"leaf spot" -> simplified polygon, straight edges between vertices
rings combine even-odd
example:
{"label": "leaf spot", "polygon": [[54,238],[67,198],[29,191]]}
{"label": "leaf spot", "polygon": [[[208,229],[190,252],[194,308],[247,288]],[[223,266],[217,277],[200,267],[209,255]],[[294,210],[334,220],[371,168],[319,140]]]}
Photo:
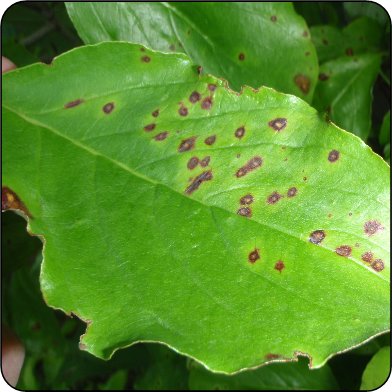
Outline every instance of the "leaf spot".
{"label": "leaf spot", "polygon": [[309,238],[309,241],[314,244],[318,245],[319,244],[323,241],[326,236],[326,234],[324,230],[316,230],[312,232]]}
{"label": "leaf spot", "polygon": [[155,110],[152,114],[152,115],[154,118],[158,117],[159,113],[159,109]]}
{"label": "leaf spot", "polygon": [[169,47],[170,50],[173,51],[175,50],[175,48],[173,44],[172,43]]}
{"label": "leaf spot", "polygon": [[304,31],[302,35],[304,36],[302,37],[307,37],[308,35],[307,31]]}
{"label": "leaf spot", "polygon": [[150,132],[154,130],[156,126],[156,124],[154,123],[150,124],[149,124],[144,127],[144,129],[146,132]]}
{"label": "leaf spot", "polygon": [[269,353],[264,357],[267,359],[277,359],[282,357],[281,355],[270,353]]}
{"label": "leaf spot", "polygon": [[85,101],[82,99],[78,99],[78,100],[71,102],[68,103],[63,106],[66,108],[71,108],[77,106]]}
{"label": "leaf spot", "polygon": [[303,177],[303,180],[306,181],[307,179],[307,177]]}
{"label": "leaf spot", "polygon": [[2,210],[16,209],[20,210],[25,213],[25,215],[32,219],[34,219],[32,215],[29,212],[27,208],[24,204],[20,199],[18,195],[8,187],[2,187]]}
{"label": "leaf spot", "polygon": [[213,177],[210,169],[209,171],[204,172],[195,178],[191,185],[186,189],[185,194],[190,194],[197,190],[202,183],[204,181],[208,181],[212,179]]}
{"label": "leaf spot", "polygon": [[250,219],[251,215],[251,209],[247,207],[244,207],[240,208],[237,212],[237,214],[245,217],[249,217]]}
{"label": "leaf spot", "polygon": [[145,49],[144,48],[140,48],[141,53],[142,52],[145,52]]}
{"label": "leaf spot", "polygon": [[385,268],[384,265],[383,261],[380,259],[378,259],[374,261],[371,265],[371,266],[375,271],[379,272],[383,270]]}
{"label": "leaf spot", "polygon": [[339,155],[340,155],[339,151],[336,150],[332,150],[332,152],[331,150],[328,156],[328,160],[333,163],[334,162],[335,162],[339,159]]}
{"label": "leaf spot", "polygon": [[199,92],[193,91],[195,92],[192,92],[189,98],[189,101],[194,104],[198,102],[201,98],[201,94],[197,93]]}
{"label": "leaf spot", "polygon": [[213,104],[212,98],[210,97],[206,97],[203,101],[201,105],[201,108],[205,110],[210,110]]}
{"label": "leaf spot", "polygon": [[239,139],[240,139],[244,136],[245,132],[245,127],[243,126],[239,128],[235,131],[235,137]]}
{"label": "leaf spot", "polygon": [[150,57],[146,56],[143,56],[141,59],[141,61],[145,63],[149,63],[151,61]]}
{"label": "leaf spot", "polygon": [[274,268],[275,269],[279,271],[281,274],[282,269],[286,268],[285,267],[284,264],[282,260],[279,260],[276,264]]}
{"label": "leaf spot", "polygon": [[269,127],[273,128],[275,131],[279,132],[283,130],[286,127],[287,123],[287,119],[285,118],[278,118],[274,120],[272,120],[268,123]]}
{"label": "leaf spot", "polygon": [[335,252],[339,255],[345,257],[350,257],[351,255],[352,248],[350,246],[346,245],[343,245],[335,249]]}
{"label": "leaf spot", "polygon": [[162,132],[153,137],[156,141],[161,141],[167,138],[167,137],[169,133],[170,132],[164,131],[166,132]]}
{"label": "leaf spot", "polygon": [[245,57],[244,53],[240,53],[239,56],[239,60],[242,61],[246,58]]}
{"label": "leaf spot", "polygon": [[352,48],[347,48],[346,53],[348,56],[353,56],[354,53],[353,52]]}
{"label": "leaf spot", "polygon": [[324,81],[328,80],[329,78],[329,76],[323,73],[320,73],[319,76],[319,80]]}
{"label": "leaf spot", "polygon": [[271,16],[271,21],[276,22],[277,19],[275,15]]}
{"label": "leaf spot", "polygon": [[322,39],[322,43],[325,45],[328,45],[328,41],[324,39]]}
{"label": "leaf spot", "polygon": [[372,221],[367,221],[364,226],[364,230],[367,235],[370,236],[375,234],[380,231],[384,230],[384,228],[378,221],[374,220]]}
{"label": "leaf spot", "polygon": [[243,205],[248,205],[253,203],[254,201],[253,195],[252,194],[248,194],[244,196],[240,199],[240,204]]}
{"label": "leaf spot", "polygon": [[289,189],[287,193],[287,197],[291,197],[289,198],[296,196],[297,192],[297,188],[295,187],[293,187]]}
{"label": "leaf spot", "polygon": [[373,259],[373,254],[370,252],[365,252],[361,257],[363,261],[368,262],[366,263],[371,263]]}
{"label": "leaf spot", "polygon": [[305,75],[299,74],[294,77],[294,81],[295,83],[305,95],[309,93],[310,85],[311,81],[309,77]]}
{"label": "leaf spot", "polygon": [[253,264],[258,260],[260,259],[260,256],[258,250],[259,252],[259,249],[255,249],[255,250],[249,253],[248,258],[249,262]]}
{"label": "leaf spot", "polygon": [[107,103],[107,104],[103,106],[102,110],[103,110],[105,114],[109,114],[113,111],[115,106],[114,107],[114,103]]}
{"label": "leaf spot", "polygon": [[192,170],[199,164],[199,160],[198,157],[193,157],[188,161],[187,166],[190,170]]}
{"label": "leaf spot", "polygon": [[179,147],[179,152],[183,152],[192,150],[194,148],[194,144],[196,139],[196,137],[192,137],[188,139],[182,141]]}
{"label": "leaf spot", "polygon": [[216,90],[217,86],[214,84],[208,84],[208,89],[212,92],[214,92]]}
{"label": "leaf spot", "polygon": [[248,162],[247,167],[250,171],[255,169],[261,166],[262,164],[262,158],[260,157],[254,157]]}
{"label": "leaf spot", "polygon": [[209,165],[210,161],[210,156],[206,156],[200,163],[201,167],[203,167],[203,168]]}
{"label": "leaf spot", "polygon": [[214,144],[216,140],[216,135],[212,135],[214,136],[207,137],[204,142],[206,143],[204,144],[210,145]]}
{"label": "leaf spot", "polygon": [[279,193],[275,191],[270,195],[269,195],[267,200],[268,204],[273,204],[277,203],[280,199],[284,197],[285,196],[280,195]]}
{"label": "leaf spot", "polygon": [[178,111],[178,113],[182,116],[187,116],[188,114],[188,109],[186,107],[182,106]]}

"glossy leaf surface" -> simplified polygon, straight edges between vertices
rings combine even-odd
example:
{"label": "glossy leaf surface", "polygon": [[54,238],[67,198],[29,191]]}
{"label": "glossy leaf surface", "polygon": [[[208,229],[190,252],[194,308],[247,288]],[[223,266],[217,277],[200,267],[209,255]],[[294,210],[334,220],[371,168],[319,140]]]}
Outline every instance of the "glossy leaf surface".
{"label": "glossy leaf surface", "polygon": [[215,2],[140,2],[68,2],[67,7],[70,16],[77,29],[80,36],[87,45],[106,41],[128,41],[143,44],[150,48],[164,52],[185,52],[193,62],[203,67],[203,74],[210,74],[227,79],[232,90],[239,91],[244,84],[258,89],[262,85],[274,88],[281,92],[293,94],[311,103],[318,76],[318,64],[314,47],[310,40],[309,30],[304,20],[295,13],[292,3],[276,2]]}
{"label": "glossy leaf surface", "polygon": [[163,54],[135,44],[110,42],[76,49],[57,58],[51,66],[38,64],[3,74],[3,183],[5,208],[23,208],[29,216],[29,231],[46,237],[40,286],[49,305],[77,315],[90,324],[80,347],[102,358],[109,358],[115,349],[140,341],[161,341],[203,363],[210,369],[230,373],[266,362],[292,358],[300,352],[311,356],[313,367],[321,366],[330,355],[358,344],[389,327],[389,166],[358,138],[337,128],[299,98],[263,88],[258,92],[246,87],[240,95],[228,90],[226,82],[209,75],[200,78],[195,64],[182,54]]}
{"label": "glossy leaf surface", "polygon": [[361,390],[373,390],[378,388],[382,386],[390,376],[391,369],[390,350],[390,345],[385,347],[381,348],[377,354],[375,354],[367,366],[364,372],[362,377]]}

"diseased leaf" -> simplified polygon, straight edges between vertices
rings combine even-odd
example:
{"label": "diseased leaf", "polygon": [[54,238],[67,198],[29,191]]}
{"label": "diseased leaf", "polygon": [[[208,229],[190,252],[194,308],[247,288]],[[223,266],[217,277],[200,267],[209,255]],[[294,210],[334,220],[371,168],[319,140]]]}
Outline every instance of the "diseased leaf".
{"label": "diseased leaf", "polygon": [[162,341],[179,352],[195,358],[211,369],[229,373],[275,360],[287,360],[306,353],[311,359],[311,367],[321,367],[328,357],[389,329],[389,166],[358,138],[337,128],[299,98],[264,88],[257,91],[245,87],[240,95],[228,89],[225,81],[209,75],[199,77],[196,66],[183,54],[163,54],[132,43],[111,42],[76,49],[57,58],[51,66],[38,64],[3,74],[3,186],[14,193],[3,192],[4,208],[23,209],[29,217],[28,230],[46,238],[41,276],[42,291],[49,305],[77,315],[88,323],[87,333],[82,337],[80,347],[100,357],[109,358],[116,349],[141,341]]}
{"label": "diseased leaf", "polygon": [[203,67],[202,74],[210,74],[227,79],[232,90],[239,91],[244,84],[258,89],[262,85],[274,88],[278,91],[295,95],[311,103],[318,74],[318,63],[314,47],[310,40],[309,30],[305,22],[294,10],[292,3],[276,2],[215,2],[139,2],[70,2],[66,4],[70,17],[84,42],[90,44],[106,41],[128,41],[143,44],[150,48],[164,52],[182,52],[187,54],[193,62]]}
{"label": "diseased leaf", "polygon": [[382,386],[387,380],[390,376],[391,369],[390,358],[390,346],[388,346],[380,349],[378,353],[375,354],[367,366],[364,372],[362,377],[361,390],[374,390]]}

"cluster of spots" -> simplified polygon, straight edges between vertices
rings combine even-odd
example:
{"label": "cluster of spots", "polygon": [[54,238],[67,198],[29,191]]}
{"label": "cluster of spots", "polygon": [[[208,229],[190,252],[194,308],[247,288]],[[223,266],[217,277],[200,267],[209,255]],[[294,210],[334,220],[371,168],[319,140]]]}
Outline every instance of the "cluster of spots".
{"label": "cluster of spots", "polygon": [[192,137],[187,139],[181,142],[179,147],[178,152],[184,152],[192,150],[194,148],[194,144],[196,139],[196,137]]}
{"label": "cluster of spots", "polygon": [[199,161],[198,157],[193,157],[188,161],[187,166],[190,170],[192,170],[197,167],[197,166],[200,162],[200,166],[204,168],[209,165],[210,161],[210,156],[206,156],[203,160]]}
{"label": "cluster of spots", "polygon": [[380,231],[384,230],[384,228],[381,224],[381,223],[375,220],[371,221],[367,221],[364,226],[364,230],[367,236],[370,236],[375,234]]}
{"label": "cluster of spots", "polygon": [[284,264],[282,260],[279,260],[275,265],[274,269],[278,270],[281,274],[282,269],[285,268]]}
{"label": "cluster of spots", "polygon": [[296,196],[297,192],[297,188],[295,187],[290,188],[287,192],[287,197],[291,198],[292,197]]}
{"label": "cluster of spots", "polygon": [[307,75],[299,74],[294,77],[294,82],[300,89],[304,94],[308,94],[309,93],[311,80],[310,79]]}
{"label": "cluster of spots", "polygon": [[236,130],[235,133],[235,137],[239,139],[240,139],[244,136],[245,132],[245,128],[246,127],[242,126]]}
{"label": "cluster of spots", "polygon": [[25,215],[32,219],[34,219],[24,204],[20,199],[17,194],[8,187],[2,187],[2,210],[15,209],[22,210],[25,214]]}
{"label": "cluster of spots", "polygon": [[110,114],[114,109],[115,108],[114,103],[108,103],[104,105],[102,109],[105,114]]}
{"label": "cluster of spots", "polygon": [[245,175],[250,171],[251,171],[261,166],[262,164],[262,158],[260,157],[255,157],[251,159],[246,165],[239,168],[235,174],[237,178],[243,177]]}
{"label": "cluster of spots", "polygon": [[179,114],[184,117],[188,115],[188,109],[181,104],[182,105],[180,109],[178,111]]}
{"label": "cluster of spots", "polygon": [[335,150],[331,150],[328,156],[329,163],[330,161],[331,163],[335,162],[339,159],[339,155],[340,155],[339,151]]}
{"label": "cluster of spots", "polygon": [[151,61],[150,57],[146,56],[143,56],[141,59],[141,61],[145,63],[149,63]]}
{"label": "cluster of spots", "polygon": [[277,203],[280,199],[284,197],[285,196],[281,195],[276,191],[274,192],[268,196],[267,201],[268,204],[273,204]]}
{"label": "cluster of spots", "polygon": [[353,56],[354,53],[353,52],[352,48],[347,48],[346,53],[348,56]]}
{"label": "cluster of spots", "polygon": [[197,103],[201,98],[201,94],[197,93],[199,92],[193,91],[195,92],[192,92],[189,98],[189,101],[193,104]]}
{"label": "cluster of spots", "polygon": [[216,90],[217,86],[214,84],[208,84],[208,89],[212,92],[214,92]]}
{"label": "cluster of spots", "polygon": [[216,135],[212,135],[214,136],[207,137],[204,141],[205,144],[208,145],[213,145],[215,143],[216,139]]}
{"label": "cluster of spots", "polygon": [[317,245],[321,243],[324,239],[326,236],[326,234],[324,230],[316,230],[312,232],[309,238],[309,242],[310,242]]}
{"label": "cluster of spots", "polygon": [[153,137],[156,141],[161,141],[167,138],[167,137],[169,133],[168,131],[164,131],[166,132],[162,132]]}
{"label": "cluster of spots", "polygon": [[71,108],[77,106],[85,101],[82,99],[78,99],[78,100],[71,102],[68,103],[63,106],[66,108]]}
{"label": "cluster of spots", "polygon": [[202,183],[202,182],[211,180],[213,178],[211,170],[204,172],[195,178],[190,186],[186,189],[185,194],[190,194],[197,190]]}
{"label": "cluster of spots", "polygon": [[329,76],[323,73],[320,73],[319,76],[319,80],[324,81],[328,80],[329,78]]}
{"label": "cluster of spots", "polygon": [[343,245],[335,249],[335,253],[341,256],[346,257],[350,257],[351,255],[352,248],[350,246],[346,245]]}
{"label": "cluster of spots", "polygon": [[210,110],[213,104],[213,101],[211,97],[206,97],[203,101],[201,105],[201,108],[205,110]]}
{"label": "cluster of spots", "polygon": [[239,56],[239,60],[242,61],[246,58],[245,57],[244,53],[240,53]]}
{"label": "cluster of spots", "polygon": [[244,207],[240,208],[237,212],[237,214],[242,216],[250,218],[252,217],[251,213],[251,209],[247,207]]}
{"label": "cluster of spots", "polygon": [[276,22],[277,19],[275,15],[271,16],[271,21]]}
{"label": "cluster of spots", "polygon": [[373,254],[370,252],[365,252],[361,257],[364,262],[370,263],[372,268],[376,271],[379,272],[383,270],[385,268],[384,265],[383,261],[380,259],[375,259],[377,260],[373,261]]}
{"label": "cluster of spots", "polygon": [[152,114],[153,117],[156,118],[159,116],[159,109],[156,109]]}
{"label": "cluster of spots", "polygon": [[153,123],[146,125],[144,128],[144,129],[146,132],[150,132],[154,130],[156,126],[156,124],[154,123]]}
{"label": "cluster of spots", "polygon": [[249,262],[253,264],[258,260],[260,259],[260,256],[258,250],[259,252],[259,249],[255,249],[255,250],[249,253],[248,258]]}
{"label": "cluster of spots", "polygon": [[270,120],[272,121],[268,122],[268,126],[272,128],[276,131],[279,132],[283,130],[286,127],[287,123],[287,119],[285,118],[277,118],[274,120]]}
{"label": "cluster of spots", "polygon": [[240,199],[240,204],[243,205],[249,205],[253,203],[254,201],[253,195],[252,194],[248,194],[244,196]]}

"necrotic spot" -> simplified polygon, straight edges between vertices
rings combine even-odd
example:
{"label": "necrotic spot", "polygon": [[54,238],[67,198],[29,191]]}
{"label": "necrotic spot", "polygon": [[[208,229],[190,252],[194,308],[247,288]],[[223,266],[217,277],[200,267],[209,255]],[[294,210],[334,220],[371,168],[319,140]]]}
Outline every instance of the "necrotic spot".
{"label": "necrotic spot", "polygon": [[274,268],[275,269],[279,271],[281,274],[282,269],[285,268],[284,264],[282,260],[279,260],[276,264]]}
{"label": "necrotic spot", "polygon": [[240,62],[241,61],[245,59],[245,57],[244,53],[240,53],[239,58]]}
{"label": "necrotic spot", "polygon": [[346,54],[349,56],[353,56],[353,50],[350,48],[349,48],[346,50]]}
{"label": "necrotic spot", "polygon": [[374,261],[371,265],[371,266],[375,271],[379,272],[383,270],[384,269],[384,265],[382,260],[380,259],[378,259]]}
{"label": "necrotic spot", "polygon": [[15,209],[22,211],[26,214],[25,215],[32,219],[34,219],[32,215],[29,212],[27,208],[21,200],[17,194],[8,187],[2,187],[2,210]]}
{"label": "necrotic spot", "polygon": [[348,257],[352,255],[351,254],[352,248],[351,247],[347,245],[343,245],[335,249],[335,252],[339,255],[344,257]]}
{"label": "necrotic spot", "polygon": [[187,166],[190,170],[192,170],[198,165],[199,161],[198,157],[193,157],[188,161]]}
{"label": "necrotic spot", "polygon": [[204,140],[205,144],[210,145],[214,144],[216,140],[216,135],[215,135],[208,137]]}
{"label": "necrotic spot", "polygon": [[334,162],[335,162],[339,159],[339,155],[340,155],[339,151],[336,150],[332,150],[332,152],[331,150],[328,156],[328,160],[333,163]]}
{"label": "necrotic spot", "polygon": [[281,131],[286,127],[287,123],[287,119],[285,118],[278,118],[274,120],[272,120],[267,124],[276,131],[278,132]]}
{"label": "necrotic spot", "polygon": [[169,47],[170,50],[173,51],[175,50],[175,48],[173,44],[172,43]]}
{"label": "necrotic spot", "polygon": [[235,174],[238,178],[243,176],[247,174],[248,170],[244,165],[243,167],[239,168],[236,173],[237,174]]}
{"label": "necrotic spot", "polygon": [[186,189],[185,194],[190,194],[199,188],[203,181],[208,181],[212,179],[213,177],[211,171],[212,170],[210,170],[203,173],[196,177],[190,186]]}
{"label": "necrotic spot", "polygon": [[107,104],[103,106],[102,110],[103,110],[105,114],[109,114],[113,111],[114,107],[114,103],[107,103]]}
{"label": "necrotic spot", "polygon": [[208,84],[208,89],[212,92],[214,92],[216,90],[217,86],[214,84]]}
{"label": "necrotic spot", "polygon": [[183,152],[192,150],[194,148],[194,144],[196,139],[196,137],[192,137],[188,139],[182,141],[179,147],[179,152]]}
{"label": "necrotic spot", "polygon": [[295,83],[300,89],[304,94],[308,94],[309,92],[311,80],[310,79],[308,76],[301,74],[299,74],[294,77],[294,81]]}
{"label": "necrotic spot", "polygon": [[324,230],[315,230],[317,231],[313,231],[310,236],[309,241],[314,244],[319,244],[323,241],[326,236]]}
{"label": "necrotic spot", "polygon": [[324,81],[328,80],[329,78],[329,76],[325,75],[327,74],[321,73],[319,75],[319,80]]}
{"label": "necrotic spot", "polygon": [[308,35],[307,31],[304,31],[302,35],[304,36],[302,37],[307,37]]}
{"label": "necrotic spot", "polygon": [[276,22],[277,19],[275,15],[271,16],[271,21]]}
{"label": "necrotic spot", "polygon": [[149,59],[151,58],[147,56],[143,56],[141,59],[141,61],[145,63],[149,63],[151,59]]}
{"label": "necrotic spot", "polygon": [[201,167],[203,167],[203,168],[209,165],[210,160],[210,156],[206,156],[200,163]]}
{"label": "necrotic spot", "polygon": [[243,125],[242,127],[238,128],[235,132],[235,137],[240,139],[244,136],[245,132],[245,129]]}
{"label": "necrotic spot", "polygon": [[253,194],[248,194],[244,196],[240,199],[240,204],[243,205],[248,205],[253,203],[254,199],[252,195]]}
{"label": "necrotic spot", "polygon": [[361,257],[363,261],[370,263],[372,262],[373,258],[373,254],[370,252],[365,252]]}
{"label": "necrotic spot", "polygon": [[179,110],[178,113],[182,116],[187,116],[188,114],[188,110],[187,108],[182,106]]}
{"label": "necrotic spot", "polygon": [[64,107],[67,108],[71,108],[77,106],[85,101],[82,99],[78,99],[78,100],[72,102],[66,103]]}
{"label": "necrotic spot", "polygon": [[146,132],[150,132],[154,130],[156,125],[155,123],[151,123],[153,124],[146,125],[144,128],[144,129]]}
{"label": "necrotic spot", "polygon": [[269,196],[267,200],[268,204],[274,204],[278,202],[283,196],[279,194],[279,193],[275,191],[276,192],[274,192],[270,195]]}
{"label": "necrotic spot", "polygon": [[201,108],[205,110],[210,110],[213,104],[212,98],[210,97],[206,97],[203,101],[201,105]]}
{"label": "necrotic spot", "polygon": [[322,41],[324,45],[328,45],[328,41],[324,39],[322,39]]}
{"label": "necrotic spot", "polygon": [[140,48],[141,53],[142,52],[145,52],[145,49],[144,48]]}
{"label": "necrotic spot", "polygon": [[244,208],[240,208],[237,212],[237,214],[242,215],[240,216],[251,217],[251,209],[247,207],[242,207]]}
{"label": "necrotic spot", "polygon": [[152,114],[152,115],[154,118],[158,117],[159,113],[159,109],[155,110]]}
{"label": "necrotic spot", "polygon": [[365,233],[369,236],[376,234],[378,232],[383,230],[384,228],[378,221],[374,220],[373,221],[369,221],[365,223],[364,228]]}
{"label": "necrotic spot", "polygon": [[293,187],[289,189],[287,193],[287,197],[292,197],[296,196],[297,192],[297,188],[295,187]]}
{"label": "necrotic spot", "polygon": [[156,141],[160,141],[164,140],[168,136],[169,132],[165,131],[166,132],[162,132],[153,137]]}
{"label": "necrotic spot", "polygon": [[254,157],[247,163],[247,167],[250,171],[255,169],[261,166],[262,164],[262,158],[260,157]]}
{"label": "necrotic spot", "polygon": [[201,98],[201,94],[197,93],[199,92],[194,91],[194,93],[193,91],[189,98],[189,101],[194,104],[195,103],[197,103]]}
{"label": "necrotic spot", "polygon": [[260,256],[258,250],[260,249],[255,249],[255,250],[249,253],[248,258],[249,262],[253,264],[259,259],[260,259]]}

